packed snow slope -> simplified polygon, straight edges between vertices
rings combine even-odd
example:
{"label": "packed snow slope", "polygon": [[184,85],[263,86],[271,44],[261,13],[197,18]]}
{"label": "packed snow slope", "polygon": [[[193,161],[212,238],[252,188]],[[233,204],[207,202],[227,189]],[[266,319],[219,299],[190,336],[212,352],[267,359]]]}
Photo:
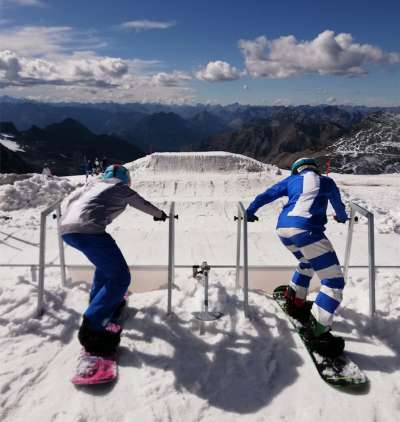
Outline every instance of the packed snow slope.
{"label": "packed snow slope", "polygon": [[[129,298],[129,313],[121,343],[119,380],[116,384],[93,389],[76,389],[69,381],[74,370],[79,349],[76,332],[88,299],[88,284],[83,282],[61,287],[59,269],[51,268],[46,271],[46,314],[40,319],[34,318],[38,276],[29,268],[1,268],[0,297],[0,421],[30,421],[46,422],[131,421],[288,421],[305,422],[320,420],[336,422],[341,419],[364,422],[391,422],[400,420],[399,338],[400,296],[400,270],[379,268],[377,276],[377,314],[372,320],[368,315],[368,282],[366,269],[352,270],[334,328],[346,341],[346,348],[370,379],[370,389],[358,394],[350,394],[331,388],[320,380],[306,352],[279,309],[259,291],[250,292],[252,320],[244,319],[241,292],[234,292],[235,276],[233,269],[212,270],[210,274],[210,306],[225,314],[219,321],[202,327],[193,319],[192,312],[200,310],[203,289],[200,283],[191,277],[191,269],[177,270],[173,300],[175,317],[166,319],[167,296],[165,290],[134,294]],[[134,189],[167,212],[171,200],[175,202],[179,219],[176,223],[176,263],[194,265],[206,260],[211,264],[233,264],[235,260],[236,224],[233,220],[239,199],[246,205],[258,194],[288,173],[239,155],[220,153],[194,154],[152,154],[129,165]],[[400,265],[400,180],[398,175],[354,176],[333,174],[346,202],[353,200],[372,210],[376,217],[376,260],[378,265]],[[36,263],[38,258],[39,224],[40,211],[55,199],[47,181],[43,179],[42,193],[48,191],[48,202],[20,202],[20,209],[0,211],[0,264]],[[167,224],[153,222],[151,217],[130,208],[109,227],[130,264],[165,264],[167,260]],[[295,261],[277,239],[273,229],[283,201],[277,201],[259,211],[260,222],[249,225],[250,264],[279,265],[294,265]],[[352,264],[367,264],[367,226],[362,218],[355,230]],[[347,226],[328,222],[327,232],[342,259]],[[58,263],[56,222],[50,218],[48,222],[47,263]],[[82,256],[67,247],[66,256],[68,264],[87,264]],[[27,185],[20,185],[10,177],[7,188],[17,195],[22,188],[28,197]],[[52,179],[55,184],[80,184],[85,178],[75,177],[68,180]]]}

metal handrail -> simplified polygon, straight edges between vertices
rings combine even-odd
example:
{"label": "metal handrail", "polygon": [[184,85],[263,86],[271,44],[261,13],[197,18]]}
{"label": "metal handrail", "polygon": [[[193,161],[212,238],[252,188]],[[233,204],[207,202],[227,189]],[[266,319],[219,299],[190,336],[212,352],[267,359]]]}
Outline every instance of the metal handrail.
{"label": "metal handrail", "polygon": [[59,251],[61,275],[62,285],[65,287],[66,281],[65,257],[63,240],[62,240],[59,228],[59,222],[61,215],[61,206],[62,198],[41,212],[40,221],[40,234],[39,257],[39,269],[38,292],[37,312],[36,310],[37,317],[40,317],[43,313],[44,291],[45,269],[46,231],[47,216],[52,212],[56,211]]}
{"label": "metal handrail", "polygon": [[[59,200],[41,212],[40,223],[40,236],[39,259],[39,275],[38,288],[37,317],[43,316],[45,270],[46,267],[60,267],[61,271],[62,286],[66,286],[66,267],[74,267],[70,265],[66,265],[65,257],[64,244],[60,230],[61,204],[62,200]],[[175,213],[175,201],[170,204],[169,221],[168,252],[168,308],[167,313],[168,315],[172,313],[172,293],[173,283],[175,276],[175,221],[178,217]],[[59,253],[60,265],[46,265],[45,261],[46,243],[46,226],[47,216],[56,210],[57,226],[57,230],[59,249]],[[31,264],[29,267],[33,267]]]}
{"label": "metal handrail", "polygon": [[353,237],[355,218],[357,213],[362,215],[368,219],[368,253],[369,283],[369,305],[370,315],[373,316],[376,311],[376,294],[375,290],[376,278],[375,251],[374,224],[374,214],[354,202],[350,202],[351,211],[350,216],[350,220],[346,242],[344,265],[344,276],[346,283],[348,279],[349,266],[351,249]]}
{"label": "metal handrail", "polygon": [[175,221],[178,217],[178,215],[175,215],[175,202],[172,202],[170,206],[169,217],[169,225],[168,248],[168,290],[167,311],[167,315],[172,315],[172,294],[173,282],[175,278]]}
{"label": "metal handrail", "polygon": [[240,271],[241,267],[240,263],[241,259],[241,226],[243,223],[243,267],[244,281],[243,285],[244,303],[244,313],[246,318],[250,318],[249,308],[248,303],[248,292],[249,288],[248,283],[248,231],[246,210],[242,202],[238,202],[238,215],[236,218],[238,222],[237,225],[237,240],[236,263],[236,276],[235,291],[237,292],[239,285]]}
{"label": "metal handrail", "polygon": [[[293,270],[298,266],[294,265],[248,265],[249,270]],[[164,265],[160,264],[128,264],[128,267],[133,270],[135,269],[140,270],[163,269],[168,269],[168,264]],[[29,268],[36,269],[39,264],[20,264],[4,263],[0,264],[0,268],[4,267],[7,268]],[[66,269],[71,268],[75,269],[80,268],[84,269],[89,268],[93,268],[93,265],[85,264],[65,264]],[[233,264],[209,265],[213,268],[218,269],[236,269],[238,265],[231,263]],[[400,269],[400,265],[375,265],[375,269]],[[174,269],[185,269],[192,268],[193,264],[175,264]],[[349,269],[368,269],[370,265],[349,265]],[[46,264],[46,268],[60,268],[61,264]],[[344,269],[343,264],[340,268]]]}

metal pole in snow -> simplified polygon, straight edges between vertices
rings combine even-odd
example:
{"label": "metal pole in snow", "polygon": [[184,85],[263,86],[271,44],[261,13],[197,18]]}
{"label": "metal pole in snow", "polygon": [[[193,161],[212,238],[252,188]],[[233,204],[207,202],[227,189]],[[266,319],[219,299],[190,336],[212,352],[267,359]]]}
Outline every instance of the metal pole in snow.
{"label": "metal pole in snow", "polygon": [[65,260],[64,243],[61,235],[60,228],[61,209],[61,205],[58,205],[56,212],[57,218],[57,230],[58,236],[59,250],[60,260],[61,274],[62,286],[64,287],[66,284],[66,269]]}
{"label": "metal pole in snow", "polygon": [[369,279],[370,301],[370,315],[372,316],[375,314],[376,310],[375,284],[375,253],[374,230],[374,216],[371,212],[368,216],[368,242],[369,264]]}
{"label": "metal pole in snow", "polygon": [[246,211],[242,203],[240,203],[241,213],[243,217],[243,249],[244,271],[244,311],[246,318],[250,318],[249,312],[248,301],[248,231],[247,218]]}
{"label": "metal pole in snow", "polygon": [[352,206],[351,210],[349,224],[347,237],[346,242],[345,254],[344,263],[344,277],[346,284],[348,280],[349,263],[353,236],[355,217],[356,212]]}
{"label": "metal pole in snow", "polygon": [[39,261],[39,272],[38,293],[37,311],[36,313],[39,318],[43,313],[43,307],[44,285],[45,259],[45,253],[46,231],[46,222],[47,214],[43,211],[40,218],[40,238]]}
{"label": "metal pole in snow", "polygon": [[204,310],[206,315],[208,315],[208,275],[207,264],[205,261],[202,266],[202,267],[206,268],[204,270],[204,284],[205,282],[204,291],[204,295],[205,293],[204,300]]}
{"label": "metal pole in snow", "polygon": [[235,295],[239,289],[240,283],[240,269],[241,247],[241,228],[242,224],[241,217],[241,209],[239,204],[238,203],[238,207],[237,228],[237,235],[236,256],[236,270],[235,291]]}
{"label": "metal pole in snow", "polygon": [[175,204],[176,203],[172,202],[170,207],[169,220],[169,229],[168,252],[168,296],[167,315],[170,315],[172,312],[172,288],[174,273],[174,216],[174,212]]}

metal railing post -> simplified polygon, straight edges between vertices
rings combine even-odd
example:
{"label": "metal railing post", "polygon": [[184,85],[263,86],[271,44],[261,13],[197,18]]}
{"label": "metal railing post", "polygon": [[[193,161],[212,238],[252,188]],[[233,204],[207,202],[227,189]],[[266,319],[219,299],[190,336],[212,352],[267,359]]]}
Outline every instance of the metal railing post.
{"label": "metal railing post", "polygon": [[66,283],[66,271],[65,258],[64,243],[61,235],[60,228],[61,207],[60,203],[57,207],[56,211],[57,219],[57,229],[59,248],[60,268],[61,272],[61,276],[62,286],[65,287]]}
{"label": "metal railing post", "polygon": [[374,226],[374,214],[357,204],[350,202],[351,209],[351,213],[349,229],[346,245],[344,268],[344,277],[347,282],[352,241],[355,218],[356,213],[359,213],[368,219],[368,249],[369,287],[369,305],[370,315],[373,316],[376,311],[376,278],[375,255]]}
{"label": "metal railing post", "polygon": [[43,313],[44,282],[45,262],[46,225],[47,214],[43,211],[40,218],[40,238],[39,261],[39,269],[38,292],[37,310],[36,314],[39,318]]}
{"label": "metal railing post", "polygon": [[235,291],[235,295],[239,289],[240,283],[240,269],[241,247],[241,229],[242,225],[241,216],[241,209],[239,205],[238,206],[237,228],[237,235],[236,256],[236,270]]}
{"label": "metal railing post", "polygon": [[175,212],[175,204],[176,203],[172,202],[170,207],[169,220],[169,229],[168,252],[168,296],[167,315],[170,315],[172,312],[172,288],[174,276],[174,268],[175,264],[174,260],[175,238],[174,228]]}
{"label": "metal railing post", "polygon": [[345,254],[344,263],[344,278],[346,283],[348,280],[348,273],[349,269],[350,255],[352,243],[354,227],[354,221],[356,212],[352,207],[351,209],[350,218],[347,237],[346,242]]}
{"label": "metal railing post", "polygon": [[246,212],[244,207],[242,203],[240,203],[241,212],[243,217],[243,261],[244,283],[244,312],[246,318],[250,318],[248,303],[248,287],[249,289],[248,282],[248,229]]}
{"label": "metal railing post", "polygon": [[55,210],[57,219],[57,233],[59,246],[61,275],[62,281],[62,285],[64,286],[66,282],[66,267],[65,262],[64,247],[59,228],[59,220],[61,213],[60,205],[62,201],[61,199],[41,212],[40,219],[40,234],[39,257],[39,269],[38,292],[37,313],[37,317],[39,317],[43,314],[44,296],[45,270],[46,265],[45,261],[46,249],[46,224],[48,215]]}
{"label": "metal railing post", "polygon": [[375,280],[375,253],[374,230],[374,216],[371,212],[368,216],[368,242],[369,264],[369,274],[370,304],[370,315],[372,316],[376,313]]}
{"label": "metal railing post", "polygon": [[[208,297],[209,281],[208,276],[208,270],[207,270],[205,271],[204,272],[204,312],[208,315],[209,312],[208,311],[209,304]],[[202,264],[206,267],[207,265],[207,263],[206,262]]]}

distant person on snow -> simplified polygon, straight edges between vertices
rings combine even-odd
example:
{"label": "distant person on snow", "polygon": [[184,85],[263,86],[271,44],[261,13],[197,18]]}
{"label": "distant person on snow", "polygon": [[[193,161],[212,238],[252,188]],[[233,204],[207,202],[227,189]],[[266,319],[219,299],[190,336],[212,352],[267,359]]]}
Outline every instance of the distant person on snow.
{"label": "distant person on snow", "polygon": [[104,157],[101,161],[101,171],[104,172],[104,171],[107,167],[107,165],[108,161],[106,157]]}
{"label": "distant person on snow", "polygon": [[51,171],[47,164],[45,164],[42,171],[42,175],[48,177],[52,175]]}
{"label": "distant person on snow", "polygon": [[66,243],[82,252],[96,268],[90,294],[89,306],[84,313],[78,336],[81,343],[87,352],[99,356],[109,356],[114,353],[120,341],[121,327],[113,322],[113,317],[124,302],[124,297],[131,280],[128,266],[121,252],[113,238],[106,231],[106,226],[124,211],[127,205],[131,206],[153,216],[154,221],[165,221],[167,216],[164,212],[151,204],[130,188],[130,177],[129,172],[125,167],[118,165],[111,165],[106,170],[102,178],[93,180],[83,187],[72,193],[65,199],[62,205],[62,216],[60,222],[60,229],[63,239]]}
{"label": "distant person on snow", "polygon": [[95,158],[94,165],[93,170],[94,168],[94,172],[97,176],[98,175],[101,173],[100,161],[97,159],[99,158]]}
{"label": "distant person on snow", "polygon": [[[277,233],[281,241],[299,262],[298,266],[286,291],[286,309],[288,314],[302,323],[306,341],[313,350],[323,356],[330,357],[336,357],[344,351],[344,340],[340,337],[335,337],[330,332],[334,314],[342,300],[342,291],[345,285],[344,278],[337,256],[330,242],[324,234],[325,226],[327,222],[326,212],[329,199],[335,211],[335,220],[340,223],[345,223],[348,218],[338,189],[335,183],[330,177],[321,176],[316,161],[310,158],[302,158],[292,163],[292,175],[277,183],[255,198],[246,211],[248,222],[259,220],[255,215],[259,208],[283,196],[287,196],[288,200],[279,217],[277,225]],[[315,271],[321,281],[321,288],[311,309],[306,301],[307,291]]]}
{"label": "distant person on snow", "polygon": [[87,160],[85,164],[85,168],[86,182],[88,181],[89,175],[90,177],[93,173],[93,167],[91,161],[92,160]]}

